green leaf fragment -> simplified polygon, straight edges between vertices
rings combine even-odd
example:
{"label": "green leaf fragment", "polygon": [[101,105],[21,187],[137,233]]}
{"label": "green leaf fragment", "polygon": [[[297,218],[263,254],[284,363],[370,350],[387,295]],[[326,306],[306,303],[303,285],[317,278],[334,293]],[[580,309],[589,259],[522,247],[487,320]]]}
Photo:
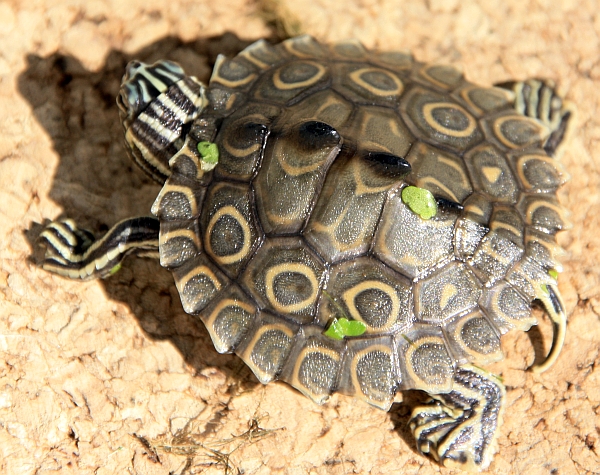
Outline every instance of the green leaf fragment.
{"label": "green leaf fragment", "polygon": [[333,318],[328,328],[324,333],[325,336],[337,340],[341,340],[345,337],[355,337],[364,334],[366,330],[366,325],[362,322],[354,320],[349,320],[345,318]]}
{"label": "green leaf fragment", "polygon": [[219,151],[217,145],[214,143],[205,141],[203,142],[199,142],[197,146],[198,151],[201,156],[203,161],[210,164],[217,164],[219,157]]}
{"label": "green leaf fragment", "polygon": [[113,267],[109,272],[109,275],[113,275],[117,273],[122,267],[122,265],[123,264],[119,263]]}
{"label": "green leaf fragment", "polygon": [[423,219],[429,219],[433,217],[437,214],[437,203],[432,193],[425,189],[413,186],[403,188],[401,196],[402,200],[412,211]]}
{"label": "green leaf fragment", "polygon": [[332,339],[337,340],[343,340],[344,336],[342,328],[337,318],[334,318],[331,322],[329,326],[324,333],[324,335]]}
{"label": "green leaf fragment", "polygon": [[550,269],[548,272],[548,273],[554,280],[558,280],[558,278],[559,274],[557,270],[553,269]]}

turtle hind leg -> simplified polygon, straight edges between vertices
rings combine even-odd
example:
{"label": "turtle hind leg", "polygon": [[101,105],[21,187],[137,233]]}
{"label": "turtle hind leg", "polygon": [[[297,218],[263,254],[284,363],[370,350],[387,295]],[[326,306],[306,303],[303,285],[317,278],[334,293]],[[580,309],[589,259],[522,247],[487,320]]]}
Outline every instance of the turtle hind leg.
{"label": "turtle hind leg", "polygon": [[497,448],[496,440],[502,419],[503,406],[505,402],[505,389],[501,382],[484,370],[471,365],[464,365],[455,370],[453,390],[446,394],[432,394],[431,399],[427,404],[417,407],[413,410],[409,424],[415,438],[418,450],[425,455],[429,455],[444,466],[470,471],[482,471],[489,465]]}
{"label": "turtle hind leg", "polygon": [[46,247],[46,252],[42,265],[44,269],[68,278],[84,280],[88,279],[108,276],[115,271],[120,263],[127,255],[134,254],[144,256],[158,257],[159,229],[159,223],[157,219],[152,217],[138,217],[119,222],[97,241],[89,231],[78,228],[73,220],[56,221],[49,224],[40,235],[40,239]]}
{"label": "turtle hind leg", "polygon": [[556,90],[555,84],[551,81],[539,79],[532,79],[525,81],[514,81],[495,84],[496,87],[507,89],[515,93],[514,106],[517,112],[540,121],[551,131],[543,147],[550,156],[559,156],[561,151],[561,145],[565,143],[573,122],[574,109],[568,102],[563,100]]}

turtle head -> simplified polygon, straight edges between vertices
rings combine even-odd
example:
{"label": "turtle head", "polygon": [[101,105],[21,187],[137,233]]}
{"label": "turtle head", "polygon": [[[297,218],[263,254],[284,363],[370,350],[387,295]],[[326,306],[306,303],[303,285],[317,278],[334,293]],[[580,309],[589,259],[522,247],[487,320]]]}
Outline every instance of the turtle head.
{"label": "turtle head", "polygon": [[128,147],[132,157],[139,166],[154,179],[163,183],[170,174],[169,160],[183,145],[190,124],[200,113],[207,103],[204,86],[194,77],[186,75],[182,67],[172,61],[162,60],[150,65],[139,61],[133,61],[128,64],[121,86],[117,101]]}
{"label": "turtle head", "polygon": [[123,77],[117,102],[124,124],[131,124],[135,118],[172,85],[185,77],[185,72],[178,64],[171,61],[163,60],[157,62],[151,65],[135,60],[127,65],[125,74]]}

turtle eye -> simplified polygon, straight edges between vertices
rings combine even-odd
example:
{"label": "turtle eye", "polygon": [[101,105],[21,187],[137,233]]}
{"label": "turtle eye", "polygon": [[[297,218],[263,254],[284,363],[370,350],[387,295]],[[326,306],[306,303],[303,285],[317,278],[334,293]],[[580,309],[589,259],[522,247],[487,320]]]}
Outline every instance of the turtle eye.
{"label": "turtle eye", "polygon": [[298,136],[299,144],[308,151],[326,148],[330,148],[339,144],[341,140],[341,138],[339,134],[333,127],[326,123],[318,121],[308,121],[301,124],[298,128]]}
{"label": "turtle eye", "polygon": [[387,176],[404,176],[411,172],[411,164],[403,158],[394,154],[383,152],[369,152],[364,155],[364,159],[373,166]]}

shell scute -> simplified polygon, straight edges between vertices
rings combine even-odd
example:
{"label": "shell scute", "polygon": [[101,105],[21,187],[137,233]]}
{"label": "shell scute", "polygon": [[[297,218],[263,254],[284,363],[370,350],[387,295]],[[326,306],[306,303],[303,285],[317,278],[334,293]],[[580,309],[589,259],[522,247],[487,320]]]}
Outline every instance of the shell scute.
{"label": "shell scute", "polygon": [[413,87],[404,95],[400,108],[403,118],[409,127],[418,138],[435,145],[450,149],[456,152],[463,152],[483,140],[483,134],[480,129],[476,118],[462,106],[457,103],[449,96],[420,87]]}
{"label": "shell scute", "polygon": [[258,314],[257,308],[254,302],[235,284],[230,284],[220,295],[219,299],[213,299],[210,305],[199,314],[209,332],[216,349],[220,353],[228,353],[232,352],[236,349],[247,333]]}
{"label": "shell scute", "polygon": [[336,341],[326,337],[321,326],[309,325],[302,327],[296,336],[294,345],[285,366],[282,371],[280,378],[293,386],[318,404],[323,404],[337,387],[346,346],[345,341]]}
{"label": "shell scute", "polygon": [[328,168],[341,150],[342,138],[334,128],[327,124],[317,121],[305,121],[291,125],[280,132],[274,144],[265,151],[264,162],[255,181],[256,199],[258,212],[263,227],[266,233],[287,234],[300,231],[309,216],[314,202],[314,198],[321,186]]}
{"label": "shell scute", "polygon": [[406,179],[416,186],[427,189],[439,198],[444,198],[452,202],[461,203],[474,191],[463,159],[453,154],[446,152],[424,143],[418,142],[411,149],[406,159],[412,165],[412,174]]}
{"label": "shell scute", "polygon": [[262,233],[255,219],[251,190],[248,185],[219,182],[209,188],[203,208],[200,220],[202,233],[204,240],[204,248],[214,261],[234,279],[251,257],[263,238]]}
{"label": "shell scute", "polygon": [[440,64],[422,64],[417,67],[413,77],[416,81],[421,82],[428,86],[432,86],[445,91],[456,89],[464,80],[463,73],[457,68],[453,66]]}
{"label": "shell scute", "polygon": [[376,259],[368,257],[363,257],[335,265],[331,268],[330,275],[326,290],[322,293],[319,304],[319,313],[318,320],[322,326],[326,326],[332,316],[344,317],[363,322],[366,326],[366,333],[379,333],[394,332],[410,327],[414,320],[412,288],[410,281],[406,278],[392,271]]}
{"label": "shell scute", "polygon": [[414,388],[439,393],[449,392],[453,387],[454,362],[449,352],[440,327],[421,324],[417,324],[408,331],[397,336],[397,351],[402,379],[402,388]]}
{"label": "shell scute", "polygon": [[444,329],[445,336],[452,354],[456,359],[458,363],[470,362],[479,365],[485,365],[499,360],[503,358],[500,342],[500,333],[481,310],[478,309],[470,313],[463,315],[457,317],[448,322]]}
{"label": "shell scute", "polygon": [[248,265],[241,278],[244,286],[254,297],[258,301],[261,308],[284,316],[299,323],[310,323],[315,316],[317,302],[323,285],[328,275],[325,266],[318,257],[313,254],[299,237],[283,237],[281,238],[268,238]]}
{"label": "shell scute", "polygon": [[352,395],[384,410],[389,410],[400,382],[395,355],[394,341],[390,335],[369,339],[352,339],[347,341],[347,350],[338,390],[343,394]]}
{"label": "shell scute", "polygon": [[358,155],[346,161],[336,161],[327,178],[304,233],[306,239],[325,260],[332,263],[351,256],[356,256],[366,252],[371,245],[372,237],[378,222],[389,189],[397,182],[397,178],[385,176]]}
{"label": "shell scute", "polygon": [[280,104],[287,104],[294,100],[298,100],[298,96],[302,96],[307,95],[307,89],[312,92],[326,88],[330,80],[330,73],[328,65],[314,60],[307,60],[297,60],[284,63],[274,69],[270,69],[261,76],[254,86],[253,98],[256,100],[269,101]]}
{"label": "shell scute", "polygon": [[465,312],[476,307],[481,293],[481,284],[464,263],[452,262],[416,284],[415,289],[415,313],[418,321],[436,324],[441,324],[454,316]]}
{"label": "shell scute", "polygon": [[400,190],[395,190],[389,195],[383,210],[374,241],[373,252],[382,261],[397,271],[411,278],[417,278],[425,274],[431,269],[444,262],[454,258],[453,236],[457,214],[440,212],[434,219],[424,220],[414,213],[403,203]]}
{"label": "shell scute", "polygon": [[519,191],[518,185],[512,173],[504,154],[492,145],[486,144],[482,144],[469,151],[465,156],[465,161],[470,172],[471,181],[475,190],[481,192],[485,193],[498,202],[516,203]]}
{"label": "shell scute", "polygon": [[395,72],[379,67],[363,63],[347,63],[343,62],[334,64],[332,68],[334,77],[333,86],[335,90],[355,103],[360,104],[374,104],[391,107],[396,107],[405,88],[403,81]]}
{"label": "shell scute", "polygon": [[220,152],[219,165],[215,171],[216,178],[250,181],[258,170],[263,154],[271,123],[280,113],[281,109],[275,106],[264,104],[248,103],[242,107],[229,118],[231,126],[221,128],[215,140]]}
{"label": "shell scute", "polygon": [[482,126],[488,140],[499,145],[502,149],[510,151],[515,150],[523,150],[529,148],[542,148],[550,134],[549,128],[540,121],[511,111],[505,111],[498,114],[482,119]]}
{"label": "shell scute", "polygon": [[269,312],[261,311],[251,327],[246,333],[236,352],[250,368],[261,383],[265,384],[277,378],[281,372],[291,351],[299,326]]}

